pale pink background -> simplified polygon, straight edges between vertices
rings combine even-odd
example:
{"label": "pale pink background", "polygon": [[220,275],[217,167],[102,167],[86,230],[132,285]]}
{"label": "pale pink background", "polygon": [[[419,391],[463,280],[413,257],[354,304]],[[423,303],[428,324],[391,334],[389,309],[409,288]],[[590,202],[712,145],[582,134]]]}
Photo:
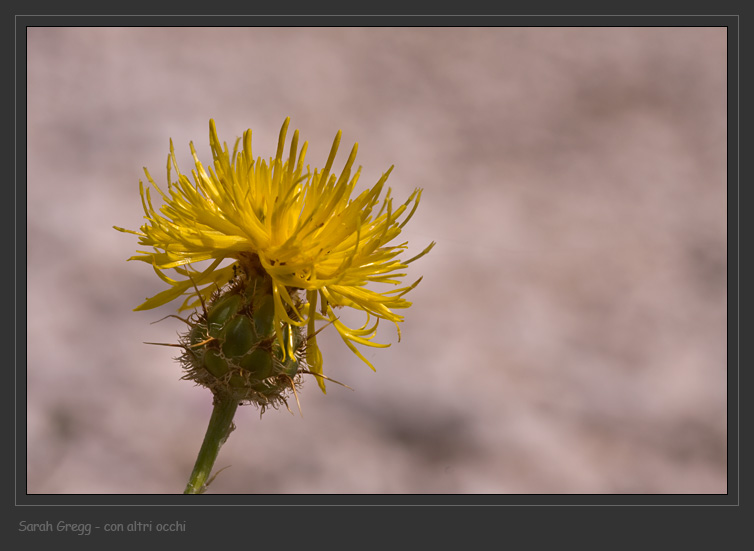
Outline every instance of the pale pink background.
{"label": "pale pink background", "polygon": [[332,384],[326,397],[308,380],[300,395],[304,416],[242,408],[216,466],[232,465],[211,486],[214,493],[726,493],[726,366],[726,30],[722,28],[36,28],[28,29],[28,493],[170,493],[183,491],[212,409],[209,392],[183,380],[172,349],[144,345],[143,341],[174,342],[182,323],[172,318],[150,326],[172,309],[134,313],[132,308],[164,287],[146,264],[124,262],[137,248],[136,237],[114,232],[112,224],[137,229],[143,220],[137,185],[144,165],[163,184],[169,137],[173,138],[183,170],[190,169],[188,142],[193,140],[203,161],[209,162],[208,118],[215,118],[221,138],[231,142],[250,126],[256,155],[271,156],[285,115],[310,143],[308,162],[321,167],[337,129],[343,129],[343,149],[335,164],[341,167],[354,140],[360,143],[361,191],[394,163],[389,183],[400,201],[417,185],[426,189],[418,212],[405,231],[412,256],[433,239],[439,243],[432,253],[412,266],[410,278],[425,276],[415,292],[399,344],[387,323],[381,337],[395,343],[389,350],[366,350],[378,371],[373,374],[328,330],[321,337],[327,374],[355,388],[354,393]]}

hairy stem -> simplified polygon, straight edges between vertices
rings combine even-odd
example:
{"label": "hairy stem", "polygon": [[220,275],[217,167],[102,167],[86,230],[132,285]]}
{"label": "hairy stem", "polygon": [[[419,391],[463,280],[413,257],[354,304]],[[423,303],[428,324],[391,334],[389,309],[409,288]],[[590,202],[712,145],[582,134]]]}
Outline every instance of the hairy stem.
{"label": "hairy stem", "polygon": [[200,494],[206,490],[207,481],[220,449],[233,429],[233,419],[238,406],[238,401],[227,396],[215,396],[214,406],[207,430],[192,473],[186,488],[183,494]]}

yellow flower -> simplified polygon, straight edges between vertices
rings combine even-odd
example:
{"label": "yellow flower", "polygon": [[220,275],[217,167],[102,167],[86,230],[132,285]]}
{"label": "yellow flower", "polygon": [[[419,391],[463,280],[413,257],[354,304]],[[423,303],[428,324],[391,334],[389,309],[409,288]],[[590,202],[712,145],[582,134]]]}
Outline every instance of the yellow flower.
{"label": "yellow flower", "polygon": [[[351,175],[358,144],[354,146],[340,175],[330,174],[342,134],[338,131],[324,169],[312,171],[304,164],[307,142],[298,151],[298,129],[294,133],[287,158],[282,157],[290,118],[286,119],[280,132],[276,155],[267,162],[252,155],[250,129],[237,139],[232,154],[218,138],[214,122],[210,119],[210,142],[213,166],[203,167],[191,142],[190,147],[195,163],[192,181],[178,169],[171,139],[167,166],[168,180],[167,194],[160,190],[145,167],[146,177],[165,203],[155,211],[149,189],[139,182],[146,222],[138,232],[115,227],[119,231],[138,234],[140,245],[154,248],[130,259],[147,262],[170,287],[144,302],[136,310],[154,309],[186,294],[180,310],[194,308],[235,277],[236,264],[220,266],[226,258],[244,265],[260,265],[272,280],[276,334],[280,347],[292,355],[290,345],[284,342],[285,326],[307,327],[306,360],[312,373],[322,374],[322,357],[316,343],[315,321],[325,321],[333,325],[347,346],[374,370],[373,366],[354,345],[378,347],[390,346],[373,341],[380,319],[395,322],[400,340],[399,322],[404,318],[394,311],[412,305],[402,297],[420,282],[400,287],[406,266],[432,249],[434,242],[409,261],[398,258],[408,244],[389,245],[413,215],[421,198],[421,189],[416,189],[403,204],[394,209],[389,187],[383,199],[379,199],[392,166],[373,187],[352,198],[361,168]],[[348,307],[365,312],[366,322],[359,328],[350,328],[340,320],[334,309]],[[370,284],[390,284],[397,288],[383,291],[374,290]],[[211,261],[208,267],[197,270],[193,263]],[[172,269],[180,276],[175,280],[164,271]],[[320,386],[324,390],[323,378],[317,377]],[[177,181],[172,177],[171,168],[177,175]]]}

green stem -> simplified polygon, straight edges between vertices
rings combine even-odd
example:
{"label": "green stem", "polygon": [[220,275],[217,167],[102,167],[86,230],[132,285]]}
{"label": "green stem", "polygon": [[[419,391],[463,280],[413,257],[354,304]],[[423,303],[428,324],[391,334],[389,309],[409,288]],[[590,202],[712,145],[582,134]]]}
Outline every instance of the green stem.
{"label": "green stem", "polygon": [[221,447],[224,443],[232,430],[232,422],[239,402],[229,397],[215,396],[214,406],[207,430],[192,473],[184,494],[201,494],[206,488],[206,483]]}

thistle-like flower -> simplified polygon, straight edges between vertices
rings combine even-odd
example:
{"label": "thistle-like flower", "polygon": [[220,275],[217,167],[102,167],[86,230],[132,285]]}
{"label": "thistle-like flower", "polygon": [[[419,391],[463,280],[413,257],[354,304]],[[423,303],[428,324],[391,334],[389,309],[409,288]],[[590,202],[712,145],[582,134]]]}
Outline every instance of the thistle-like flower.
{"label": "thistle-like flower", "polygon": [[[398,330],[403,317],[396,312],[412,305],[403,297],[421,281],[401,286],[408,265],[428,252],[434,243],[409,260],[399,259],[408,243],[390,245],[417,209],[422,189],[417,189],[395,209],[389,190],[380,199],[392,166],[373,187],[352,198],[361,168],[352,173],[358,144],[354,146],[339,177],[331,172],[342,134],[338,131],[324,168],[311,170],[304,162],[307,142],[298,151],[299,133],[294,131],[287,158],[283,158],[289,118],[281,128],[275,157],[267,161],[252,156],[251,129],[236,141],[232,153],[218,138],[214,122],[210,120],[210,144],[214,163],[204,168],[192,143],[190,147],[194,158],[193,181],[179,171],[171,139],[167,167],[167,191],[163,192],[144,168],[147,180],[165,202],[155,211],[149,189],[139,182],[146,223],[137,231],[115,228],[139,236],[140,245],[153,248],[129,259],[148,262],[169,288],[146,300],[136,310],[151,309],[183,297],[179,311],[203,306],[203,312],[189,319],[190,330],[182,339],[184,365],[196,381],[215,390],[213,381],[221,381],[232,388],[249,387],[255,389],[240,397],[262,403],[279,391],[275,376],[293,376],[304,362],[324,392],[323,358],[317,345],[315,323],[332,324],[347,346],[363,361],[375,369],[356,346],[389,347],[374,341],[380,319],[393,322]],[[350,307],[366,314],[362,327],[349,327],[339,319],[338,308]],[[210,263],[198,270],[193,264],[203,261]],[[178,275],[174,279],[165,272],[172,269]]]}

